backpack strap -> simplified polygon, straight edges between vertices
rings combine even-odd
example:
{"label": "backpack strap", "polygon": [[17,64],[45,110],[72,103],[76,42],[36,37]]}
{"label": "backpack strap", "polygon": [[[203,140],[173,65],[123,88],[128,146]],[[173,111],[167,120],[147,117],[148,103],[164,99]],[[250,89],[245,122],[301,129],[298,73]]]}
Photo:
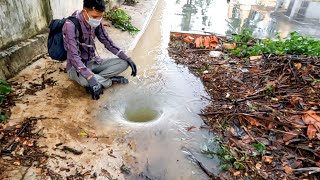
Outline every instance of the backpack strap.
{"label": "backpack strap", "polygon": [[67,19],[71,20],[74,24],[76,28],[79,32],[79,42],[82,43],[83,43],[83,34],[81,26],[79,20],[77,18],[73,16],[69,16]]}

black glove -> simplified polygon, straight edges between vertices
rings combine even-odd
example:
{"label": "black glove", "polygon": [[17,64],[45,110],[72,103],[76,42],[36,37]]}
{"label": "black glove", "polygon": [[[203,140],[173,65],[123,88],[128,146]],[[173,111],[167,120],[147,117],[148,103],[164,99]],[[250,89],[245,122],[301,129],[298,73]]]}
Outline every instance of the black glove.
{"label": "black glove", "polygon": [[130,57],[128,60],[127,58],[127,61],[132,70],[131,76],[135,77],[137,73],[137,70],[136,65],[132,60]]}
{"label": "black glove", "polygon": [[89,86],[89,90],[92,96],[93,101],[94,100],[98,100],[99,99],[101,94],[103,94],[103,92],[101,84],[97,82],[96,78],[94,77],[92,77],[92,78],[88,80]]}

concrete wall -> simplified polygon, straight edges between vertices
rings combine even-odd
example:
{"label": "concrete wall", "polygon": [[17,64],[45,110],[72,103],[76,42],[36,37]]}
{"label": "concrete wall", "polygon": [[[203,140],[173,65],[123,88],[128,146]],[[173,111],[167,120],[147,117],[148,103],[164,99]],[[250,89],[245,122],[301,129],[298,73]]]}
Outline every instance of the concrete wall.
{"label": "concrete wall", "polygon": [[46,29],[49,20],[50,12],[49,7],[45,0],[0,0],[0,50],[13,44],[13,42],[31,37]]}
{"label": "concrete wall", "polygon": [[81,10],[83,6],[83,0],[50,0],[50,4],[52,11],[53,19],[56,19],[65,17],[70,15],[76,10]]}

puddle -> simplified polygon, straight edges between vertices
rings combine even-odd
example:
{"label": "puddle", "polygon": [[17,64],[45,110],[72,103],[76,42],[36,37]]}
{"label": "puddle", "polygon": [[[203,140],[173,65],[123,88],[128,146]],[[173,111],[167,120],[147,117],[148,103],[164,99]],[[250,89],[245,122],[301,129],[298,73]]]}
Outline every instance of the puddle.
{"label": "puddle", "polygon": [[273,36],[279,32],[282,37],[287,37],[290,32],[297,31],[302,34],[320,37],[320,10],[320,2],[315,0],[305,1],[307,0],[231,0],[228,4],[228,1],[214,0],[177,0],[175,4],[175,14],[172,26],[173,31],[209,32],[213,32],[222,35],[229,35],[240,32],[243,29],[247,28],[253,30],[256,37],[261,38]]}

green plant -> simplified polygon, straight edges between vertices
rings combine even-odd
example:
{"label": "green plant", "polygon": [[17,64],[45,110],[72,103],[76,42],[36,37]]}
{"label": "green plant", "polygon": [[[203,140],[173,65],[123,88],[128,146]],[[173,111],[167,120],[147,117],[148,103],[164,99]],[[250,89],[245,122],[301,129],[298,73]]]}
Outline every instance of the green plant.
{"label": "green plant", "polygon": [[[6,81],[0,80],[0,105],[2,105],[6,99],[7,96],[12,90],[10,86]],[[0,109],[0,123],[5,123],[7,119],[7,117],[5,113],[1,110],[1,107]]]}
{"label": "green plant", "polygon": [[0,80],[0,105],[2,104],[6,97],[12,90],[9,84],[10,83],[5,82],[7,81]]}
{"label": "green plant", "polygon": [[265,152],[266,148],[267,147],[263,144],[259,142],[258,143],[254,143],[253,146],[258,152],[259,154],[263,154]]}
{"label": "green plant", "polygon": [[131,16],[130,16],[125,12],[121,9],[117,8],[111,10],[106,13],[106,18],[111,21],[113,26],[117,28],[122,30],[123,31],[127,31],[131,34],[134,34],[138,32],[139,30],[131,24]]}
{"label": "green plant", "polygon": [[275,91],[274,86],[270,85],[266,86],[265,89],[266,95],[271,96],[273,96]]}
{"label": "green plant", "polygon": [[201,147],[201,152],[206,155],[208,156],[206,157],[212,158],[216,155],[220,160],[220,164],[219,168],[222,170],[227,170],[232,167],[235,169],[239,170],[243,170],[245,169],[245,165],[243,163],[246,157],[245,155],[240,158],[241,159],[236,159],[232,154],[229,148],[223,144],[220,140],[216,139],[209,139],[208,144],[207,146],[206,144]]}
{"label": "green plant", "polygon": [[252,36],[252,32],[247,30],[233,37],[233,41],[237,44],[237,48],[231,51],[231,53],[239,57],[258,56],[256,55],[269,54],[282,55],[284,54],[299,55],[320,56],[320,40],[318,40],[308,36],[303,36],[297,32],[291,32],[289,38],[283,39],[279,36],[275,39],[268,38],[263,40],[255,40]]}

